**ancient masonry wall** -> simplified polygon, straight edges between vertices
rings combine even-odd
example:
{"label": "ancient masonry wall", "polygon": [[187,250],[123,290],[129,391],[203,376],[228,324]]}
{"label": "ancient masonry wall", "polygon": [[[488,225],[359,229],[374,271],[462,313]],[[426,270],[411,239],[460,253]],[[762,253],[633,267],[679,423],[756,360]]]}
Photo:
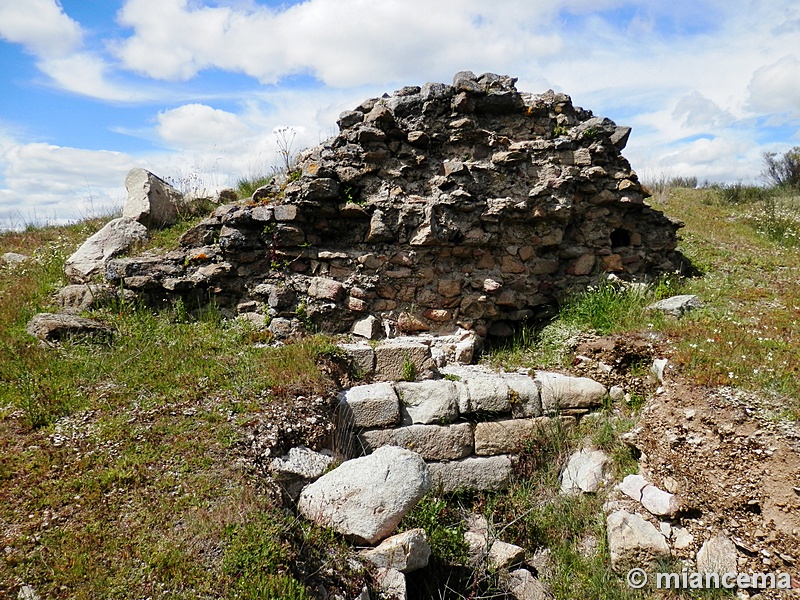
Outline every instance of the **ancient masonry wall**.
{"label": "ancient masonry wall", "polygon": [[458,73],[452,85],[438,84],[406,87],[389,96],[372,99],[339,116],[340,134],[300,156],[296,169],[284,180],[259,189],[250,200],[224,205],[182,237],[180,251],[112,260],[108,263],[105,278],[157,301],[182,297],[199,303],[211,299],[226,310],[269,316],[271,330],[279,336],[307,328],[333,333],[346,332],[369,316],[367,336],[427,331],[452,333],[459,326],[481,334],[509,335],[515,323],[540,316],[569,291],[582,289],[609,272],[626,279],[681,269],[684,261],[676,251],[678,223],[645,204],[646,193],[621,151],[631,130],[572,105],[568,96],[551,92],[538,95],[517,92],[512,77]]}
{"label": "ancient masonry wall", "polygon": [[428,465],[434,487],[450,492],[460,489],[485,490],[505,488],[511,477],[515,454],[521,451],[520,441],[532,438],[553,419],[560,419],[565,427],[573,426],[579,417],[601,405],[607,391],[603,385],[590,379],[545,372],[537,372],[535,378],[526,373],[496,373],[478,366],[452,364],[441,369],[438,378],[421,381],[401,381],[403,364],[412,364],[423,373],[432,368],[431,349],[423,343],[407,339],[381,344],[374,349],[366,345],[343,345],[354,362],[368,374],[390,380],[352,387],[341,393],[337,438],[340,449],[345,448],[350,457],[367,454],[384,445],[400,446],[420,454]]}

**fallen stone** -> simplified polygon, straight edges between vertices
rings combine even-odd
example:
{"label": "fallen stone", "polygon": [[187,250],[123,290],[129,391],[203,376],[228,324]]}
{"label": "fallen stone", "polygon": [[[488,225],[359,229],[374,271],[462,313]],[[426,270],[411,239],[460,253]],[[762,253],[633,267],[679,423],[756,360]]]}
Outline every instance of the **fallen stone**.
{"label": "fallen stone", "polygon": [[680,510],[680,504],[676,496],[668,492],[662,490],[653,485],[640,475],[636,474],[630,474],[624,478],[622,482],[618,486],[621,491],[631,498],[639,502],[652,514],[656,516],[663,516],[672,517]]}
{"label": "fallen stone", "polygon": [[648,306],[647,310],[659,311],[665,314],[676,317],[680,317],[687,312],[694,309],[702,306],[702,302],[697,295],[678,295],[665,299],[661,300]]}
{"label": "fallen stone", "polygon": [[451,493],[461,489],[481,491],[503,489],[509,484],[512,468],[510,456],[503,456],[479,457],[469,457],[464,459],[445,462],[432,462],[428,464],[432,483],[435,488],[440,488],[443,493]]}
{"label": "fallen stone", "polygon": [[458,395],[454,383],[447,380],[431,380],[433,381],[410,382],[400,382],[395,385],[395,389],[400,400],[400,407],[401,421],[403,425],[418,424],[424,424],[453,422],[458,416]]}
{"label": "fallen stone", "polygon": [[5,252],[0,258],[0,263],[11,265],[18,265],[23,263],[30,259],[28,256],[19,253],[9,252]]}
{"label": "fallen stone", "polygon": [[106,265],[112,258],[130,250],[135,243],[142,242],[148,239],[149,235],[146,227],[130,217],[122,217],[111,221],[84,242],[79,249],[66,260],[64,270],[67,277],[72,283],[86,283],[94,276],[104,271]]}
{"label": "fallen stone", "polygon": [[531,572],[526,569],[518,569],[509,573],[506,582],[506,586],[510,594],[517,600],[548,600],[551,596],[547,589]]}
{"label": "fallen stone", "polygon": [[612,568],[618,570],[628,565],[638,567],[651,566],[654,562],[670,556],[670,549],[663,535],[650,523],[638,515],[630,513],[624,510],[619,510],[607,516],[607,536]]}
{"label": "fallen stone", "polygon": [[31,585],[22,585],[19,591],[17,596],[17,600],[40,600],[40,596]]}
{"label": "fallen stone", "polygon": [[641,503],[652,515],[659,516],[674,517],[681,507],[677,497],[652,485],[648,485],[642,491]]}
{"label": "fallen stone", "polygon": [[603,481],[605,468],[610,458],[601,450],[594,450],[582,449],[571,455],[562,474],[561,491],[565,493],[573,493],[577,492],[592,493],[598,490]]}
{"label": "fallen stone", "polygon": [[534,380],[540,383],[541,389],[542,408],[545,413],[555,412],[559,409],[582,408],[591,408],[601,406],[603,399],[607,394],[607,389],[601,384],[591,379],[584,377],[575,377],[554,373],[538,371]]}
{"label": "fallen stone", "polygon": [[147,170],[140,168],[134,168],[128,174],[125,181],[125,185],[128,192],[127,200],[123,208],[123,217],[134,219],[149,229],[166,227],[176,223],[178,215],[178,206],[182,201],[182,194],[164,181]]}
{"label": "fallen stone", "polygon": [[525,560],[525,551],[522,547],[499,540],[495,539],[490,542],[487,560],[491,569],[505,569],[511,566],[521,563]]}
{"label": "fallen stone", "polygon": [[373,544],[388,536],[407,513],[431,487],[431,479],[426,464],[418,454],[401,448],[386,446],[376,449],[372,454],[345,462],[305,488],[300,495],[298,509],[302,515],[320,525],[331,528],[357,543]]}
{"label": "fallen stone", "polygon": [[394,569],[403,573],[409,573],[427,566],[431,551],[424,529],[416,528],[387,538],[376,548],[361,551],[360,556],[379,568]]}
{"label": "fallen stone", "polygon": [[734,543],[729,538],[722,534],[718,534],[705,542],[697,553],[696,557],[697,567],[697,572],[702,573],[716,573],[720,575],[727,573],[734,573],[738,572],[737,553]]}
{"label": "fallen stone", "polygon": [[356,386],[340,393],[340,409],[345,419],[356,428],[367,427],[379,427],[395,425],[400,421],[399,401],[393,384],[388,382]]}
{"label": "fallen stone", "polygon": [[684,549],[690,547],[694,540],[693,536],[686,528],[680,527],[673,527],[673,540],[674,538],[673,547],[676,549]]}
{"label": "fallen stone", "polygon": [[408,600],[406,580],[405,575],[401,572],[395,569],[379,569],[376,575],[376,581],[380,590],[382,599],[391,600]]}
{"label": "fallen stone", "polygon": [[57,342],[72,337],[87,337],[105,341],[109,340],[113,335],[113,328],[94,320],[63,313],[58,314],[52,313],[39,313],[32,318],[27,325],[26,329],[29,334],[47,343]]}
{"label": "fallen stone", "polygon": [[425,460],[452,460],[466,457],[472,454],[474,446],[472,426],[467,422],[443,426],[437,425],[414,425],[392,429],[378,429],[365,431],[358,435],[365,451],[370,452],[381,446],[388,445],[401,447],[418,452]]}
{"label": "fallen stone", "polygon": [[652,376],[657,383],[664,383],[664,370],[669,361],[666,359],[655,359],[651,366],[650,372]]}
{"label": "fallen stone", "polygon": [[372,315],[369,315],[354,322],[350,332],[356,335],[368,339],[378,339],[381,335],[381,329],[380,320],[376,317]]}
{"label": "fallen stone", "polygon": [[485,530],[469,530],[464,533],[464,538],[468,545],[471,565],[477,565],[485,562],[492,569],[504,569],[525,560],[525,549],[494,538]]}
{"label": "fallen stone", "polygon": [[625,393],[623,388],[615,385],[609,389],[609,396],[613,402],[618,402],[622,401],[625,397]]}
{"label": "fallen stone", "polygon": [[618,489],[632,499],[640,503],[642,491],[646,486],[650,484],[644,477],[638,474],[628,474],[618,486]]}

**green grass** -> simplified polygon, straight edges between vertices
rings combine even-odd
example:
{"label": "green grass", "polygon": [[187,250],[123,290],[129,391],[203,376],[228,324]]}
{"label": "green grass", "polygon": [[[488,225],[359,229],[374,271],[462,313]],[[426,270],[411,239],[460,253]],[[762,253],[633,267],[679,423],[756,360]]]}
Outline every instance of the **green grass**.
{"label": "green grass", "polygon": [[253,177],[241,178],[237,181],[237,185],[235,191],[237,195],[241,200],[252,196],[255,191],[261,187],[269,184],[272,180],[272,176],[251,176]]}
{"label": "green grass", "polygon": [[[241,458],[246,452],[245,432],[265,405],[301,394],[327,394],[332,385],[317,363],[333,349],[330,339],[315,337],[279,348],[255,347],[257,333],[244,323],[222,321],[211,313],[196,321],[171,309],[159,312],[123,303],[87,314],[114,327],[112,343],[96,344],[73,339],[46,349],[24,331],[34,313],[52,310],[51,294],[64,285],[63,260],[87,237],[104,224],[99,221],[67,227],[35,229],[0,236],[0,250],[29,254],[33,260],[15,267],[0,266],[0,523],[0,546],[6,549],[0,562],[0,597],[13,597],[24,582],[32,585],[43,598],[213,597],[312,598],[307,585],[331,558],[327,553],[338,541],[293,519],[287,523],[273,497],[257,485]],[[263,548],[258,540],[270,540],[274,546]],[[261,561],[258,575],[254,573],[253,561]],[[294,560],[284,563],[287,548]]]}

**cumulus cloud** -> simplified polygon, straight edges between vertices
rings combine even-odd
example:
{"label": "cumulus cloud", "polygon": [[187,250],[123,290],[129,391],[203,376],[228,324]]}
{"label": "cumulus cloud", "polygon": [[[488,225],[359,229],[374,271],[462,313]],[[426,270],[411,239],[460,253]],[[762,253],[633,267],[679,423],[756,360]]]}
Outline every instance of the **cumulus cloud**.
{"label": "cumulus cloud", "polygon": [[193,103],[159,113],[157,131],[160,138],[170,146],[181,148],[199,148],[229,145],[252,133],[250,128],[235,114],[202,104]]}
{"label": "cumulus cloud", "polygon": [[66,15],[60,3],[56,0],[0,0],[0,37],[10,42],[23,45],[27,51],[41,58],[54,58],[66,56],[82,45],[82,32],[79,24]]}
{"label": "cumulus cloud", "polygon": [[800,116],[800,54],[790,54],[773,63],[762,67],[755,71],[748,87],[749,95],[749,105],[753,110],[766,112],[791,113],[796,116]]}
{"label": "cumulus cloud", "polygon": [[542,32],[544,16],[554,11],[534,4],[509,3],[488,7],[476,0],[459,0],[431,3],[424,0],[387,0],[366,5],[361,0],[311,0],[279,10],[261,6],[247,10],[223,6],[189,6],[186,0],[128,0],[119,14],[119,22],[135,32],[116,46],[117,55],[129,69],[150,77],[167,80],[187,80],[203,69],[216,68],[245,73],[264,83],[275,83],[290,73],[311,73],[327,85],[342,87],[401,80],[445,67],[451,75],[453,62],[487,69],[525,58],[556,55],[563,45],[558,35]]}
{"label": "cumulus cloud", "polygon": [[721,109],[717,104],[700,93],[696,89],[692,92],[682,97],[678,102],[673,112],[673,116],[677,119],[681,119],[684,125],[695,128],[708,128],[713,129],[728,125],[734,120],[731,114]]}
{"label": "cumulus cloud", "polygon": [[108,77],[110,66],[102,59],[94,54],[86,52],[80,52],[64,57],[44,60],[39,63],[40,70],[51,78],[54,84],[65,91],[102,100],[131,103],[146,100],[152,97],[152,93],[126,85],[119,85],[110,81]]}
{"label": "cumulus cloud", "polygon": [[0,160],[0,169],[2,173],[2,186],[0,190],[0,228],[38,221],[64,222],[105,213],[122,206],[125,198],[124,179],[127,172],[137,162],[134,158],[123,153],[106,151],[92,151],[41,143],[22,143],[5,137]]}

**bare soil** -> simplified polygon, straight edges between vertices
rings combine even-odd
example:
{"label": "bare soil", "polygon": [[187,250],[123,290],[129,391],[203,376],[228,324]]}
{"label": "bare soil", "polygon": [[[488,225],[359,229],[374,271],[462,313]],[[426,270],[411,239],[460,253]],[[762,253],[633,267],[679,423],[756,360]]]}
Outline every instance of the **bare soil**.
{"label": "bare soil", "polygon": [[[584,339],[576,350],[576,370],[612,385],[619,385],[628,392],[649,393],[636,428],[624,437],[641,455],[639,462],[642,473],[652,484],[678,495],[683,510],[667,526],[650,516],[653,523],[668,533],[680,526],[692,534],[692,542],[685,547],[672,550],[676,559],[693,559],[705,540],[722,532],[736,544],[740,573],[788,572],[791,576],[794,589],[800,587],[800,425],[787,418],[780,398],[726,387],[712,388],[695,385],[685,379],[675,365],[668,363],[663,382],[658,382],[643,365],[650,366],[654,358],[670,358],[669,342],[660,337],[645,333]],[[790,592],[762,590],[762,598],[800,597],[800,588]],[[616,502],[623,505],[629,500],[620,494]]]}

